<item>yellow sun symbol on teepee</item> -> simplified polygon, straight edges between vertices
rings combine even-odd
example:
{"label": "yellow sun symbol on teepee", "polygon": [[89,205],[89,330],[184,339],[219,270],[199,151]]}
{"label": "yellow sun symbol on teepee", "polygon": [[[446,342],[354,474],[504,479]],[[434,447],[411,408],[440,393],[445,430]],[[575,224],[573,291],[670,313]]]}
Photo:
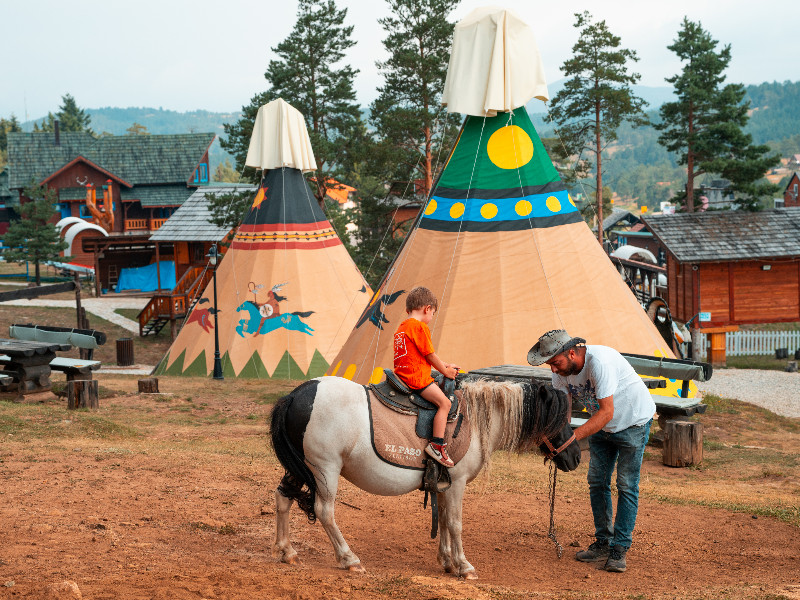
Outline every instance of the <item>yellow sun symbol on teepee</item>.
{"label": "yellow sun symbol on teepee", "polygon": [[500,128],[492,134],[487,143],[487,153],[493,164],[502,169],[515,169],[527,164],[532,158],[534,150],[531,138],[521,127],[513,125]]}

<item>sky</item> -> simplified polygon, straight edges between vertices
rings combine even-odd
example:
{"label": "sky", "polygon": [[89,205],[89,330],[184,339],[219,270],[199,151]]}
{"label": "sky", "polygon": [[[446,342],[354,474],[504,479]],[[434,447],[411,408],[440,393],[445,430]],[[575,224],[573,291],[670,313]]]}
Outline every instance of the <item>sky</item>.
{"label": "sky", "polygon": [[[120,107],[150,107],[181,111],[200,110],[233,113],[249,102],[252,96],[268,88],[263,75],[274,53],[270,50],[288,35],[296,20],[297,0],[139,0],[133,3],[116,0],[0,0],[2,75],[0,79],[0,118],[15,114],[22,121],[39,118],[58,110],[63,94],[71,93],[81,108]],[[777,7],[785,1],[767,0],[766,5],[743,0],[670,0],[666,2],[644,2],[640,0],[577,0],[570,2],[531,0],[497,0],[494,4],[513,10],[529,24],[537,39],[548,82],[561,80],[560,65],[570,57],[575,38],[574,13],[589,10],[596,20],[605,20],[611,32],[621,37],[623,46],[636,51],[641,59],[633,69],[641,75],[641,86],[668,86],[664,79],[680,71],[680,62],[666,47],[674,41],[684,16],[701,23],[721,45],[730,43],[733,57],[727,72],[728,81],[746,84],[800,79],[800,69],[797,65],[796,20]],[[385,33],[377,20],[389,13],[385,0],[337,0],[338,6],[348,9],[348,23],[354,25],[354,38],[358,42],[346,58],[359,72],[355,84],[358,102],[366,106],[375,98],[382,80],[374,61],[387,57],[382,44]],[[463,0],[450,17],[456,22],[476,7],[493,3],[479,0]]]}

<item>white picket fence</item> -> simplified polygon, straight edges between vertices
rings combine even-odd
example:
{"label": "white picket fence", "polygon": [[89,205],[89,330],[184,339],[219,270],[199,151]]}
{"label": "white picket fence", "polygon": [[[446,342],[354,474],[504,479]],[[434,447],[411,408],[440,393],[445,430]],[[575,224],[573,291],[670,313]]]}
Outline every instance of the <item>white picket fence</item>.
{"label": "white picket fence", "polygon": [[[726,333],[726,356],[756,355],[774,355],[776,349],[783,348],[787,349],[789,356],[793,357],[795,351],[800,349],[800,331],[735,331]],[[701,355],[705,358],[707,345],[705,334],[700,334],[700,341]]]}

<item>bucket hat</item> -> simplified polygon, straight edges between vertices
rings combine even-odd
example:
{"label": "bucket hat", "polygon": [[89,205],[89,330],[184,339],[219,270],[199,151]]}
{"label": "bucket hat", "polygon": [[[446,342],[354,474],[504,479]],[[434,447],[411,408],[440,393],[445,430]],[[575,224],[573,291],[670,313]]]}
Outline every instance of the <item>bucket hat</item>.
{"label": "bucket hat", "polygon": [[549,331],[541,336],[536,344],[529,351],[527,357],[528,363],[534,366],[539,366],[558,354],[567,350],[577,345],[586,343],[585,339],[577,337],[572,337],[563,329]]}

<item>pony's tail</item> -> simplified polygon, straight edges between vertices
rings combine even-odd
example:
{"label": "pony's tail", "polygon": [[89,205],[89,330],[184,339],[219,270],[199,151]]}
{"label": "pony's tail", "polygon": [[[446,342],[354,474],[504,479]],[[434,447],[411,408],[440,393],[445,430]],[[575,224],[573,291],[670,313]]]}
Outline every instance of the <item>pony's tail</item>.
{"label": "pony's tail", "polygon": [[305,462],[302,445],[298,449],[292,441],[287,424],[287,420],[293,405],[295,390],[277,401],[272,411],[270,433],[273,448],[278,459],[286,472],[278,487],[278,492],[287,498],[296,501],[300,509],[307,515],[308,521],[313,523],[317,520],[314,508],[317,488],[315,477]]}

